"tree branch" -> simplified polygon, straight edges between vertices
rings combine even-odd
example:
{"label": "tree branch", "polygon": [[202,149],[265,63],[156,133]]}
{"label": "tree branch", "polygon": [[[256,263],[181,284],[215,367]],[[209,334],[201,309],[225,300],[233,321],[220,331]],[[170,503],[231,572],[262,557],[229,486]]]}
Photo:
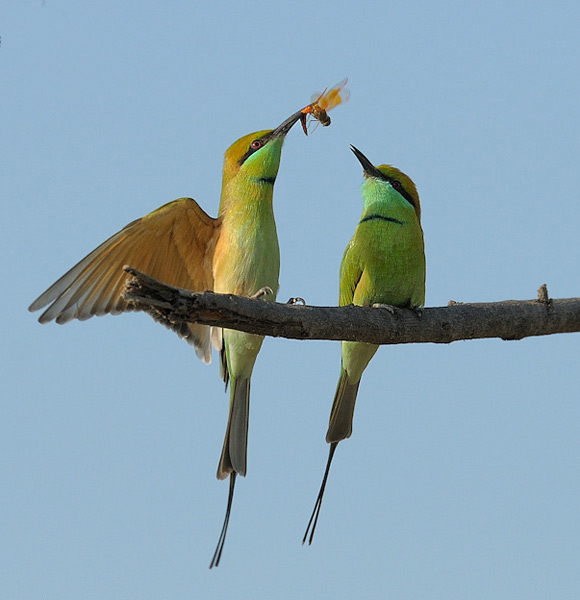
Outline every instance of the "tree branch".
{"label": "tree branch", "polygon": [[182,322],[192,322],[234,329],[256,334],[295,339],[341,340],[360,341],[378,344],[423,343],[448,343],[459,340],[490,338],[517,340],[526,337],[580,331],[580,298],[549,300],[546,285],[541,286],[536,300],[465,304],[452,302],[447,307],[425,308],[420,313],[410,310],[352,306],[338,307],[325,307],[284,304],[213,292],[193,292],[166,285],[129,267],[124,268],[130,275],[125,286],[124,296],[134,310],[144,311],[167,326]]}

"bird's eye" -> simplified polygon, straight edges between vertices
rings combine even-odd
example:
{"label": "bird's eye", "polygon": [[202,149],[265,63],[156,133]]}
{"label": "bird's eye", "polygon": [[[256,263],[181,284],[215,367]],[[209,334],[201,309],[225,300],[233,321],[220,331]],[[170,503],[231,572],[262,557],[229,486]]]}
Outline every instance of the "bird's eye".
{"label": "bird's eye", "polygon": [[391,183],[393,188],[400,192],[403,188],[401,183],[397,180],[392,180],[392,182]]}
{"label": "bird's eye", "polygon": [[263,141],[260,139],[255,139],[257,140],[253,140],[250,145],[251,149],[256,150],[262,147],[263,145]]}

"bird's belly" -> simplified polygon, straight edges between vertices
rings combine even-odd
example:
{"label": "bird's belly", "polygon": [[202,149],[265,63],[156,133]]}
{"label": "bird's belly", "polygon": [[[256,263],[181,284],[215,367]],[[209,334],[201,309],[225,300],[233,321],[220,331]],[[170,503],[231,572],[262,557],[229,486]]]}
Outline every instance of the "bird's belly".
{"label": "bird's belly", "polygon": [[[251,229],[242,229],[222,235],[217,243],[213,266],[215,292],[251,296],[266,286],[272,289],[273,294],[264,294],[262,300],[274,300],[278,289],[279,265],[279,249],[275,228],[259,227],[254,225]],[[222,336],[227,349],[227,360],[229,373],[232,378],[250,378],[255,360],[263,342],[263,337],[256,335],[224,328]]]}

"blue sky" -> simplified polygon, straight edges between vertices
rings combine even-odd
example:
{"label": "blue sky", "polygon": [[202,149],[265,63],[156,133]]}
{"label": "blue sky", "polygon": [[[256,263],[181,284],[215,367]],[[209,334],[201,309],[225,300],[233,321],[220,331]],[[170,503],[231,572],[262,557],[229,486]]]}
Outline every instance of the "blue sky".
{"label": "blue sky", "polygon": [[274,126],[309,101],[311,94],[348,76],[352,100],[332,113],[333,124],[305,138],[296,127],[287,137],[274,198],[282,260],[279,299],[302,295],[309,304],[337,304],[339,259],[361,213],[361,167],[348,149],[353,143],[376,163],[392,163],[413,177],[421,196],[427,256],[427,304],[533,298],[544,281],[553,297],[579,296],[580,9],[572,2],[243,3],[17,1],[0,4],[0,74],[3,315],[0,324],[3,358],[0,428],[2,596],[11,599],[244,598],[573,599],[580,595],[580,473],[579,334],[506,342],[494,340],[381,348],[365,373],[359,393],[353,436],[336,453],[314,544],[303,548],[300,543],[319,485],[328,452],[324,437],[339,367],[339,343],[267,339],[255,367],[252,387],[248,477],[239,480],[222,565],[208,570],[225,511],[227,485],[214,478],[227,416],[227,399],[215,364],[204,366],[189,346],[146,316],[133,314],[43,327],[25,310],[32,300],[79,259],[128,222],[179,196],[192,196],[213,216],[218,208],[223,151],[242,134]]}

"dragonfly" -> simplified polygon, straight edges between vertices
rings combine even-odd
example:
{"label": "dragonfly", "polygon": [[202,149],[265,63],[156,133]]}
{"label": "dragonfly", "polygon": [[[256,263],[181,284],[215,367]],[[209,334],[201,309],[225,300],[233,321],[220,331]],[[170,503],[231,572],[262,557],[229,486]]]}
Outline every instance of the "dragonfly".
{"label": "dragonfly", "polygon": [[327,88],[321,93],[315,93],[311,99],[311,103],[301,110],[302,114],[300,118],[304,133],[308,136],[307,127],[307,116],[309,115],[318,122],[312,132],[317,127],[319,123],[325,126],[330,125],[331,120],[327,113],[340,104],[349,100],[350,92],[345,86],[349,78],[345,78],[340,82],[329,89]]}

